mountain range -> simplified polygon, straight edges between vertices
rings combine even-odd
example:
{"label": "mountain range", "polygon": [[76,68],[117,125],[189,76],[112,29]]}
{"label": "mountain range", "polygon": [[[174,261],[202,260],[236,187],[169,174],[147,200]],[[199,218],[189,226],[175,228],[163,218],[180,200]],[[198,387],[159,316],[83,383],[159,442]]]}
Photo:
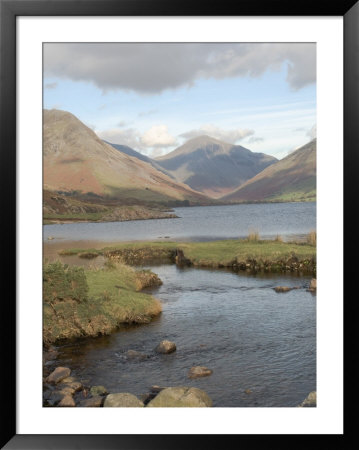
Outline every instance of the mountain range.
{"label": "mountain range", "polygon": [[312,141],[280,160],[263,153],[255,153],[244,147],[223,142],[208,136],[202,136],[192,139],[166,155],[153,159],[125,145],[111,144],[102,140],[71,113],[54,109],[43,111],[43,142],[44,190],[81,201],[106,205],[135,205],[169,207],[174,206],[269,201],[301,201],[315,200],[316,190],[316,140]]}

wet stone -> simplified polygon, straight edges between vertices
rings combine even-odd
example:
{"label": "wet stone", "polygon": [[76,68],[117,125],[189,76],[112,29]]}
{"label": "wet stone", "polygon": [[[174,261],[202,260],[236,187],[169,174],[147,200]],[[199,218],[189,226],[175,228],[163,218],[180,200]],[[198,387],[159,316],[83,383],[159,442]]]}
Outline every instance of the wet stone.
{"label": "wet stone", "polygon": [[144,354],[140,352],[133,350],[128,350],[126,353],[126,357],[130,360],[143,360],[147,358],[147,355]]}
{"label": "wet stone", "polygon": [[316,407],[317,403],[317,400],[316,391],[311,391],[301,404],[298,405],[298,407]]}
{"label": "wet stone", "polygon": [[78,406],[81,407],[100,407],[103,405],[105,398],[104,396],[96,396],[83,400],[80,401]]}
{"label": "wet stone", "polygon": [[192,379],[202,377],[210,376],[213,372],[212,370],[206,367],[202,366],[194,366],[189,370],[188,377]]}
{"label": "wet stone", "polygon": [[64,379],[68,377],[70,375],[71,371],[69,368],[63,367],[57,367],[46,379],[47,382],[49,383],[56,384],[60,382]]}
{"label": "wet stone", "polygon": [[109,394],[106,398],[104,403],[104,407],[143,407],[144,403],[135,396],[133,394],[127,393],[117,393],[113,394]]}
{"label": "wet stone", "polygon": [[171,387],[163,390],[151,401],[149,403],[146,407],[211,407],[213,403],[211,399],[206,392],[197,388],[190,387]]}
{"label": "wet stone", "polygon": [[156,352],[159,353],[164,354],[168,354],[173,352],[176,351],[176,344],[173,342],[166,340],[164,340],[160,342],[155,349]]}
{"label": "wet stone", "polygon": [[76,405],[74,400],[71,395],[67,395],[62,398],[63,399],[59,402],[58,406],[61,407],[75,407]]}
{"label": "wet stone", "polygon": [[103,386],[99,385],[100,386],[94,386],[90,388],[90,394],[94,397],[99,396],[103,396],[108,394],[108,393],[107,389]]}
{"label": "wet stone", "polygon": [[283,293],[288,292],[293,289],[292,288],[285,286],[278,286],[273,289],[278,293]]}

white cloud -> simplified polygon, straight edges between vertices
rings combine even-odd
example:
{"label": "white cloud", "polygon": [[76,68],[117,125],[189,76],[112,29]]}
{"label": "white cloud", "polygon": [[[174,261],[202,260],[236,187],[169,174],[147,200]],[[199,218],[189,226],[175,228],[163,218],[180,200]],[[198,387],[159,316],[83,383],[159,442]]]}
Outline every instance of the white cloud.
{"label": "white cloud", "polygon": [[154,153],[159,156],[160,154],[158,150],[177,145],[176,138],[170,135],[166,125],[157,125],[152,127],[144,133],[142,135],[136,128],[129,128],[125,129],[119,128],[115,128],[101,131],[97,133],[100,138],[113,144],[126,145],[138,151],[148,154],[149,152]]}
{"label": "white cloud", "polygon": [[149,156],[152,158],[156,158],[161,156],[165,154],[167,152],[162,148],[157,148],[153,150]]}
{"label": "white cloud", "polygon": [[145,147],[158,148],[164,148],[176,145],[176,139],[168,133],[168,129],[166,125],[154,125],[147,131],[143,134],[141,138],[141,142]]}
{"label": "white cloud", "polygon": [[180,137],[183,137],[187,139],[192,139],[192,138],[204,135],[208,135],[214,138],[221,140],[225,142],[234,144],[239,141],[249,136],[254,134],[254,130],[244,129],[223,129],[212,124],[204,124],[198,129],[194,129],[180,135]]}
{"label": "white cloud", "polygon": [[138,150],[142,149],[140,140],[141,136],[137,129],[130,128],[126,129],[114,128],[115,129],[110,129],[102,131],[97,133],[100,138],[113,144],[126,145],[134,149]]}
{"label": "white cloud", "polygon": [[45,75],[71,79],[75,81],[85,81],[93,83],[104,91],[121,89],[153,94],[164,90],[193,85],[197,79],[220,79],[236,77],[258,77],[268,70],[277,71],[285,64],[287,68],[287,81],[292,89],[296,90],[316,81],[316,46],[312,43],[191,43],[142,43],[138,44],[114,43],[45,43],[44,48],[44,65]]}

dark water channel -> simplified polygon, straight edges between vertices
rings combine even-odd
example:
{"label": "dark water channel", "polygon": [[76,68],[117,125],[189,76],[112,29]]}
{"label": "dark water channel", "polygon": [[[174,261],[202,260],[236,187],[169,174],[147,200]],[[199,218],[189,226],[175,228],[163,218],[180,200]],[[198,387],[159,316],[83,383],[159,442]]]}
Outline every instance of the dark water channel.
{"label": "dark water channel", "polygon": [[[151,267],[163,281],[163,286],[151,292],[163,303],[163,314],[148,325],[125,328],[109,336],[85,340],[62,346],[56,364],[71,367],[73,375],[88,385],[103,385],[111,392],[128,392],[138,395],[149,392],[151,385],[168,386],[193,386],[206,390],[216,407],[278,407],[297,406],[311,391],[316,390],[316,296],[306,291],[311,277],[288,275],[249,275],[217,270],[181,269],[174,265]],[[157,355],[153,348],[164,338],[176,342],[177,351],[169,355]],[[187,377],[188,370],[194,365],[203,365],[213,370],[212,376],[192,380]],[[279,285],[301,287],[286,293],[276,293],[272,288]],[[128,349],[142,353],[144,357],[132,358],[127,356]]]}

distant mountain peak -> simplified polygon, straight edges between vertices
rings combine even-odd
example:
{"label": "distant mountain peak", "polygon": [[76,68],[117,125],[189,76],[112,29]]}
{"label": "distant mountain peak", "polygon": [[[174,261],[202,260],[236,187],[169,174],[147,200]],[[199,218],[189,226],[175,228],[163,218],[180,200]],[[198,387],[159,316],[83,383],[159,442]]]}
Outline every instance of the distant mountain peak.
{"label": "distant mountain peak", "polygon": [[222,144],[226,144],[225,142],[218,140],[218,139],[208,135],[204,134],[196,137],[191,138],[186,141],[184,145],[191,143],[195,144],[200,145],[211,143]]}
{"label": "distant mountain peak", "polygon": [[161,166],[176,179],[176,181],[184,183],[196,190],[204,193],[209,196],[218,197],[232,191],[265,168],[278,160],[274,157],[260,153],[254,153],[244,147],[224,142],[207,135],[202,135],[189,140],[185,143],[173,151],[156,159],[156,162]]}

